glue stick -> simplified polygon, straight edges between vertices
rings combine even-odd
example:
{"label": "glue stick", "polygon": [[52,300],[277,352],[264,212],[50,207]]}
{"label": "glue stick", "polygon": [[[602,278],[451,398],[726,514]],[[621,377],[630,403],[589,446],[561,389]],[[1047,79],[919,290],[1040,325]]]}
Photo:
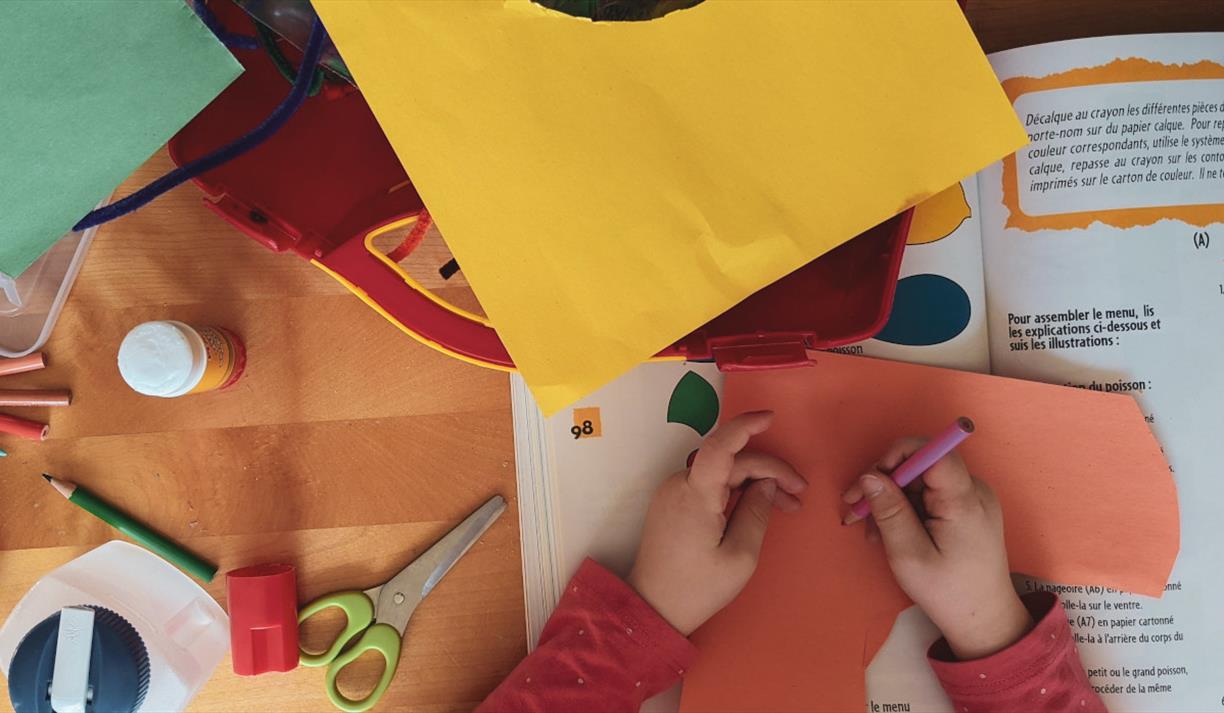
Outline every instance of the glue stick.
{"label": "glue stick", "polygon": [[217,327],[194,327],[178,321],[153,321],[138,325],[126,335],[118,351],[118,366],[123,379],[133,390],[144,395],[168,398],[226,388],[237,381],[245,366],[245,349],[240,339],[227,330]]}

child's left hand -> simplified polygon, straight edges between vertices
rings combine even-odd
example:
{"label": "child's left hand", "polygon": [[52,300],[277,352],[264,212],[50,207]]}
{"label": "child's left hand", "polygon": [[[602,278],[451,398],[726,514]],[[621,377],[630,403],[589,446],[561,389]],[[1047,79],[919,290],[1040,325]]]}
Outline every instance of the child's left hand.
{"label": "child's left hand", "polygon": [[[772,421],[773,412],[752,412],[731,419],[709,436],[698,452],[691,469],[674,474],[660,486],[651,503],[635,565],[627,582],[676,629],[687,636],[735,598],[753,574],[772,508],[793,512],[801,505],[795,495],[805,490],[807,483],[787,462],[769,455],[743,450],[751,437],[765,431]],[[725,512],[733,490],[750,481],[728,521]]]}

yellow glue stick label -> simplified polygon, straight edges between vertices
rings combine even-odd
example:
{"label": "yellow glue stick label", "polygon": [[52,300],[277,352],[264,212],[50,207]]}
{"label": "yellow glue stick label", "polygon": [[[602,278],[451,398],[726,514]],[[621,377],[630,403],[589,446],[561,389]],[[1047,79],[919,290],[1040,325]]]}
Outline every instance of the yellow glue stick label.
{"label": "yellow glue stick label", "polygon": [[225,330],[213,327],[194,327],[205,344],[206,358],[205,369],[200,381],[189,393],[197,393],[214,390],[230,384],[234,379],[239,366],[241,350],[234,337]]}

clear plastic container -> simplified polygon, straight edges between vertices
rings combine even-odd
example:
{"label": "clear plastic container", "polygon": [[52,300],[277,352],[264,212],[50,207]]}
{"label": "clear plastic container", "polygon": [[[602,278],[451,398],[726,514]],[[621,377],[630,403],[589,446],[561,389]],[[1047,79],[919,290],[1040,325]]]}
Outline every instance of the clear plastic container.
{"label": "clear plastic container", "polygon": [[137,546],[121,541],[111,541],[48,573],[27,592],[0,629],[0,665],[6,676],[15,650],[25,634],[44,619],[66,606],[93,605],[104,607],[123,617],[136,629],[148,650],[150,669],[149,689],[140,710],[159,713],[183,710],[229,650],[229,625],[227,615],[208,593],[168,562]]}
{"label": "clear plastic container", "polygon": [[0,357],[19,357],[36,351],[45,344],[60,313],[84,260],[98,227],[94,227],[81,232],[70,233],[62,238],[22,274],[14,278],[0,272]]}

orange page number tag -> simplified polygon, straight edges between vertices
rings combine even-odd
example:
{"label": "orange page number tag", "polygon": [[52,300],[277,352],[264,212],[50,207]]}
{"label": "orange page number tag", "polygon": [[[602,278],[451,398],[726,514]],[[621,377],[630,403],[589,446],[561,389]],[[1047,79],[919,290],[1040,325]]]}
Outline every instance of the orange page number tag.
{"label": "orange page number tag", "polygon": [[574,408],[573,415],[574,424],[570,431],[574,439],[589,438],[597,438],[601,436],[600,407]]}

